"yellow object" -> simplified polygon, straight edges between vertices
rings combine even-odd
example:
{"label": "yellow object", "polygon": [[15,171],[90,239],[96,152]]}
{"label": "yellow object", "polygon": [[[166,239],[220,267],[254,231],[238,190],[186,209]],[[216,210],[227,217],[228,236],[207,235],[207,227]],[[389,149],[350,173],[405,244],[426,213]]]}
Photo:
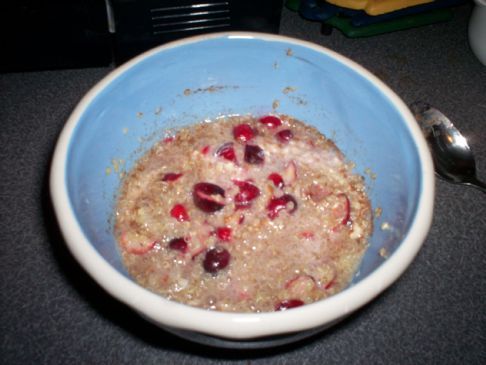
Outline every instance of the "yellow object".
{"label": "yellow object", "polygon": [[358,10],[363,10],[366,6],[370,0],[328,0],[326,1],[334,5],[342,7],[347,8]]}
{"label": "yellow object", "polygon": [[427,3],[433,2],[435,0],[325,0],[334,5],[347,8],[358,10],[364,10],[367,14],[375,16],[380,15],[399,10],[410,7]]}

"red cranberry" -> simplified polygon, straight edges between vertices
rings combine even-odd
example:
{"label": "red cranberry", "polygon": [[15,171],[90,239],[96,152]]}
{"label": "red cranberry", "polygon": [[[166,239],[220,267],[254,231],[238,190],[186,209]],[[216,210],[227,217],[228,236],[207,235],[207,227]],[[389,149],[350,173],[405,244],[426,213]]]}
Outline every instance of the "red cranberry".
{"label": "red cranberry", "polygon": [[181,237],[182,238],[176,238],[172,239],[169,243],[169,248],[175,250],[179,251],[183,253],[186,253],[188,248],[188,244],[186,240],[185,239]]}
{"label": "red cranberry", "polygon": [[203,261],[203,267],[207,273],[208,272],[214,274],[228,266],[231,257],[229,252],[225,248],[219,247],[214,247],[207,251]]}
{"label": "red cranberry", "polygon": [[235,195],[234,199],[235,203],[236,209],[243,209],[251,207],[251,202],[259,196],[260,192],[259,188],[247,181],[234,180],[233,182],[239,187],[239,193]]}
{"label": "red cranberry", "polygon": [[220,146],[216,152],[216,156],[221,157],[225,159],[237,163],[236,154],[233,146],[233,142],[228,142]]}
{"label": "red cranberry", "polygon": [[283,311],[297,307],[301,306],[305,304],[302,300],[296,299],[287,299],[289,300],[284,300],[279,303],[275,306],[275,311]]}
{"label": "red cranberry", "polygon": [[347,195],[343,193],[339,193],[337,196],[338,201],[332,208],[333,215],[338,219],[340,224],[345,225],[346,225],[351,221],[350,216],[350,203],[349,199]]}
{"label": "red cranberry", "polygon": [[309,240],[314,238],[315,236],[314,232],[310,231],[303,231],[301,232],[297,235],[301,238]]}
{"label": "red cranberry", "polygon": [[275,186],[279,188],[283,188],[285,186],[284,181],[281,175],[277,173],[271,173],[268,177],[268,179],[272,181]]}
{"label": "red cranberry", "polygon": [[283,196],[279,197],[273,197],[270,201],[267,207],[268,211],[268,217],[271,219],[275,219],[278,215],[281,210],[287,209],[287,205],[290,203],[292,204],[292,208],[288,211],[290,215],[297,210],[298,205],[296,199],[292,195],[288,194],[284,194]]}
{"label": "red cranberry", "polygon": [[232,230],[228,227],[218,227],[216,230],[216,234],[218,238],[222,241],[227,242],[231,241]]}
{"label": "red cranberry", "polygon": [[210,147],[211,146],[207,145],[205,146],[201,149],[201,153],[204,155],[205,155],[209,152],[210,148]]}
{"label": "red cranberry", "polygon": [[281,120],[278,117],[270,115],[268,116],[267,116],[260,118],[259,122],[267,126],[268,128],[273,129],[278,127],[282,124]]}
{"label": "red cranberry", "polygon": [[244,223],[245,219],[245,216],[242,214],[241,214],[238,220],[238,224],[240,224],[240,225]]}
{"label": "red cranberry", "polygon": [[194,185],[193,192],[193,200],[195,205],[201,210],[207,213],[212,213],[222,209],[224,205],[225,190],[217,185],[210,183],[205,182],[201,182]]}
{"label": "red cranberry", "polygon": [[247,163],[252,164],[262,164],[264,161],[264,153],[263,149],[256,145],[246,145],[245,148],[244,155],[244,159]]}
{"label": "red cranberry", "polygon": [[248,124],[239,124],[233,128],[233,135],[236,140],[240,142],[245,143],[249,141],[254,138],[255,134],[255,132],[252,127]]}
{"label": "red cranberry", "polygon": [[163,176],[162,181],[171,182],[175,181],[180,178],[183,174],[181,173],[167,173]]}
{"label": "red cranberry", "polygon": [[327,283],[325,284],[324,289],[327,290],[333,287],[335,283],[335,279],[334,278],[332,279]]}
{"label": "red cranberry", "polygon": [[191,220],[189,218],[189,216],[185,208],[182,204],[176,204],[171,210],[170,212],[171,216],[178,220],[180,222],[187,221]]}
{"label": "red cranberry", "polygon": [[286,130],[282,130],[277,133],[276,132],[276,137],[280,142],[285,143],[289,142],[293,137],[293,132],[289,129],[284,129]]}

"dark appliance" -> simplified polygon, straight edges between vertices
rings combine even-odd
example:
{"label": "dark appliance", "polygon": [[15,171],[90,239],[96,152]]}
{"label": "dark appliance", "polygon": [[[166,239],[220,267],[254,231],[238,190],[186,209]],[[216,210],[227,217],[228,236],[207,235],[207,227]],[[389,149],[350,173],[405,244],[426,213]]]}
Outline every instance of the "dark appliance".
{"label": "dark appliance", "polygon": [[188,36],[210,32],[233,30],[253,31],[278,33],[282,4],[282,0],[268,0],[264,1],[248,0],[66,0],[19,0],[1,2],[0,7],[0,72],[24,71],[107,66],[111,64],[119,64],[148,49],[163,43]]}

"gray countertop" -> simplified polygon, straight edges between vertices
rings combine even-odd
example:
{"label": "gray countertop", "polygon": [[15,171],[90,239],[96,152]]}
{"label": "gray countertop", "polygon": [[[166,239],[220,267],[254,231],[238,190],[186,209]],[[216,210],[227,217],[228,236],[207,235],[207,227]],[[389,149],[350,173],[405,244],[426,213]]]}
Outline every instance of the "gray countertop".
{"label": "gray countertop", "polygon": [[[419,255],[400,280],[374,301],[334,327],[300,343],[262,351],[233,351],[202,347],[177,338],[148,323],[100,289],[70,256],[59,233],[50,204],[47,188],[48,170],[53,147],[67,117],[81,96],[111,69],[104,68],[5,74],[0,75],[0,169],[0,363],[5,364],[380,364],[486,364],[486,194],[469,187],[449,184],[438,180],[434,221],[429,235]],[[455,17],[449,22],[362,39],[348,39],[336,30],[329,36],[320,35],[320,24],[303,20],[295,13],[283,10],[281,33],[321,44],[353,59],[380,77],[408,103],[418,99],[427,100],[447,114],[468,138],[478,161],[477,165],[480,176],[486,181],[486,69],[472,54],[467,41],[467,24],[471,8],[468,4],[455,9]]]}

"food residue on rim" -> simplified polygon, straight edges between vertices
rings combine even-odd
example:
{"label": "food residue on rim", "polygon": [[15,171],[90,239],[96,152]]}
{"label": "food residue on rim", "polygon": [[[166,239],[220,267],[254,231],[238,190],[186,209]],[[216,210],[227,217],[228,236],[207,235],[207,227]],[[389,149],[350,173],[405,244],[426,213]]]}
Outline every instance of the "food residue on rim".
{"label": "food residue on rim", "polygon": [[110,175],[113,173],[118,174],[120,178],[123,178],[125,174],[124,168],[125,164],[125,160],[121,159],[115,159],[115,158],[111,160],[111,166],[109,166],[105,168],[105,173],[106,175]]}
{"label": "food residue on rim", "polygon": [[288,95],[288,98],[294,102],[296,104],[301,106],[306,105],[307,105],[307,101],[302,97],[293,95]]}
{"label": "food residue on rim", "polygon": [[116,173],[120,172],[121,169],[124,164],[124,160],[120,159],[112,159],[112,163],[114,170]]}
{"label": "food residue on rim", "polygon": [[284,94],[288,94],[292,92],[295,92],[296,90],[296,88],[289,86],[285,87],[282,91]]}
{"label": "food residue on rim", "polygon": [[374,210],[374,214],[375,218],[377,218],[381,217],[383,210],[381,207],[376,207]]}
{"label": "food residue on rim", "polygon": [[212,93],[220,91],[226,89],[238,89],[238,86],[217,85],[214,85],[204,88],[191,89],[189,88],[184,89],[183,94],[185,96],[189,96],[194,94],[203,93]]}
{"label": "food residue on rim", "polygon": [[380,227],[381,230],[384,231],[388,231],[392,229],[392,226],[387,222],[383,222]]}
{"label": "food residue on rim", "polygon": [[370,168],[366,168],[363,172],[371,178],[369,179],[376,180],[377,176],[375,172],[374,174]]}
{"label": "food residue on rim", "polygon": [[379,249],[379,255],[383,258],[388,258],[389,254],[387,249],[383,247]]}

